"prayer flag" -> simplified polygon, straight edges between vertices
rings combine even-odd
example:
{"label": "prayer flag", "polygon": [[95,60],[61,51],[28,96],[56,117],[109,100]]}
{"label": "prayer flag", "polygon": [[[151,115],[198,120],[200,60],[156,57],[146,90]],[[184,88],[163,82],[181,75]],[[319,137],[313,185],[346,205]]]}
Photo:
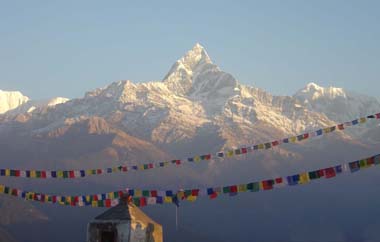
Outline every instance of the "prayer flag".
{"label": "prayer flag", "polygon": [[188,202],[189,201],[192,202],[196,201],[197,197],[198,196],[191,196],[193,195],[187,197]]}
{"label": "prayer flag", "polygon": [[213,188],[207,188],[207,195],[210,195],[214,193],[214,192]]}
{"label": "prayer flag", "polygon": [[279,145],[279,141],[273,141],[272,144],[272,146],[276,146]]}
{"label": "prayer flag", "polygon": [[331,168],[326,168],[325,171],[325,177],[327,178],[331,178],[336,176],[336,173],[333,167],[329,167]]}
{"label": "prayer flag", "polygon": [[152,205],[158,203],[155,201],[157,201],[156,197],[148,197],[146,201],[147,201],[147,204]]}
{"label": "prayer flag", "polygon": [[215,192],[211,194],[210,194],[209,198],[210,196],[210,199],[214,199],[219,195]]}
{"label": "prayer flag", "polygon": [[261,182],[261,186],[263,190],[269,190],[273,189],[273,182],[274,184],[273,180],[266,180]]}
{"label": "prayer flag", "polygon": [[309,183],[310,179],[309,178],[309,174],[307,172],[299,174],[299,184],[304,184]]}
{"label": "prayer flag", "polygon": [[167,203],[172,203],[172,197],[170,196],[165,196],[164,198],[164,202]]}

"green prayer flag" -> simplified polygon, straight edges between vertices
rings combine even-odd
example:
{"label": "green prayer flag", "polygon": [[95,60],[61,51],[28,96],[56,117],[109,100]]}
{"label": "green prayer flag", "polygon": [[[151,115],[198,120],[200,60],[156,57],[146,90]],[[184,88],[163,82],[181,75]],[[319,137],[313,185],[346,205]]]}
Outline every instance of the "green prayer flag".
{"label": "green prayer flag", "polygon": [[253,192],[256,192],[260,190],[260,186],[259,182],[255,182],[247,184],[247,189]]}
{"label": "green prayer flag", "polygon": [[227,187],[223,187],[223,193],[230,193],[230,188],[228,185]]}
{"label": "green prayer flag", "polygon": [[319,177],[318,178],[318,173],[316,171],[313,171],[309,172],[309,177],[311,180],[314,179],[318,179]]}
{"label": "green prayer flag", "polygon": [[148,190],[144,190],[143,189],[142,194],[144,197],[149,197],[150,195],[150,191]]}
{"label": "green prayer flag", "polygon": [[133,198],[133,202],[138,208],[140,205],[140,198]]}
{"label": "green prayer flag", "polygon": [[68,171],[63,171],[63,178],[68,178]]}

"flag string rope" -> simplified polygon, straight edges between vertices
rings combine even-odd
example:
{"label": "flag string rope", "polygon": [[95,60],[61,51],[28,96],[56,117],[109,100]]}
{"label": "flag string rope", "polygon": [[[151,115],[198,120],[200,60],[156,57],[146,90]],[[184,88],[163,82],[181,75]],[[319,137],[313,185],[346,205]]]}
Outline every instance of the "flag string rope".
{"label": "flag string rope", "polygon": [[196,200],[199,196],[209,196],[210,199],[214,199],[221,195],[225,195],[234,196],[243,192],[255,192],[269,190],[286,186],[302,185],[321,178],[331,179],[345,173],[353,173],[368,168],[380,165],[380,154],[362,159],[320,169],[300,173],[293,175],[243,184],[213,187],[198,189],[200,188],[173,190],[152,190],[128,189],[105,193],[89,195],[77,195],[73,196],[44,194],[31,191],[25,191],[0,184],[0,194],[5,194],[17,197],[25,200],[62,205],[73,206],[112,207],[118,205],[121,197],[129,196],[131,202],[137,206],[142,207],[149,205],[169,203],[179,205],[180,200],[186,200],[192,202]]}
{"label": "flag string rope", "polygon": [[380,119],[380,113],[377,113],[349,121],[325,128],[321,128],[317,130],[281,139],[276,140],[269,142],[252,145],[248,145],[240,146],[239,148],[218,152],[214,154],[197,155],[189,158],[166,161],[160,161],[143,164],[129,165],[122,165],[106,168],[71,170],[25,170],[4,168],[0,168],[0,176],[11,177],[38,178],[44,179],[49,178],[60,178],[64,179],[81,178],[96,175],[133,171],[146,170],[174,165],[178,166],[186,162],[197,163],[201,161],[208,161],[215,158],[220,159],[251,153],[258,150],[266,150],[280,145],[286,143],[294,143],[299,142],[333,132],[338,130],[341,131],[347,127],[365,123],[370,119]]}

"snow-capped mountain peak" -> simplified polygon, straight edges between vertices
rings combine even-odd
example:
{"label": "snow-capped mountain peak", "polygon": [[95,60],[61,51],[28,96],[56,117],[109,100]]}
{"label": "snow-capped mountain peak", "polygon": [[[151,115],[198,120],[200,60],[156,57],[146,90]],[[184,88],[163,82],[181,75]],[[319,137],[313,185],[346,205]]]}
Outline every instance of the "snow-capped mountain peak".
{"label": "snow-capped mountain peak", "polygon": [[341,88],[333,87],[322,87],[313,82],[310,82],[310,83],[306,85],[307,86],[300,90],[294,95],[296,96],[300,99],[309,100],[314,100],[322,98],[332,99],[341,98],[346,98],[347,96],[346,92]]}
{"label": "snow-capped mountain peak", "polygon": [[14,109],[23,104],[27,102],[28,102],[29,98],[28,97],[23,95],[21,92],[17,91],[6,91],[0,90],[0,114],[4,113],[10,110]]}
{"label": "snow-capped mountain peak", "polygon": [[312,82],[305,87],[294,94],[293,97],[297,99],[312,111],[323,113],[332,120],[339,121],[349,120],[358,116],[362,116],[370,114],[374,112],[378,112],[380,105],[376,98],[365,96],[367,95],[356,94],[337,87],[322,87]]}
{"label": "snow-capped mountain peak", "polygon": [[213,71],[220,71],[218,67],[214,65],[206,51],[203,46],[198,43],[182,57],[175,62],[165,77],[164,76],[163,82],[167,85],[169,89],[176,92],[177,94],[184,95],[188,94],[192,87],[195,79],[201,74],[206,72]]}

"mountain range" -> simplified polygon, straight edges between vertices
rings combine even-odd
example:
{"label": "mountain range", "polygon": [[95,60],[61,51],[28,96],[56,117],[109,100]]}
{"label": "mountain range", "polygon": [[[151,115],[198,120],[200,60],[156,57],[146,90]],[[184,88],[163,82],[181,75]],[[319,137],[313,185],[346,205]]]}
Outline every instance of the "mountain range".
{"label": "mountain range", "polygon": [[[197,43],[190,51],[176,61],[162,80],[142,83],[135,83],[129,80],[118,81],[86,93],[82,98],[69,99],[60,97],[44,100],[31,100],[19,92],[0,91],[0,166],[31,168],[39,167],[44,169],[63,168],[89,168],[109,166],[123,163],[130,164],[184,157],[205,152],[215,152],[227,148],[268,141],[335,124],[371,114],[380,112],[380,103],[376,98],[334,87],[323,87],[311,82],[291,96],[275,96],[259,88],[242,84],[232,75],[221,70],[211,59],[204,48]],[[54,181],[48,184],[39,182],[11,181],[20,187],[37,186],[41,189],[54,192],[68,189],[74,192],[129,186],[168,187],[176,188],[193,185],[235,182],[245,182],[253,177],[265,178],[276,175],[326,164],[330,160],[356,158],[379,149],[380,134],[378,122],[371,123],[326,137],[324,141],[319,140],[303,143],[298,146],[285,146],[229,162],[202,164],[198,166],[187,166],[182,169],[168,168],[158,172],[147,172],[141,176],[133,173],[128,176],[106,177],[89,179],[87,184],[81,181],[65,184]],[[203,237],[193,230],[185,232],[193,238]],[[168,220],[164,215],[157,213],[162,220]],[[173,235],[172,239],[179,235],[170,230]],[[238,241],[250,241],[242,237]],[[214,238],[206,239],[210,241],[218,241]],[[237,168],[237,162],[243,166]],[[20,236],[21,241],[27,241]]]}

